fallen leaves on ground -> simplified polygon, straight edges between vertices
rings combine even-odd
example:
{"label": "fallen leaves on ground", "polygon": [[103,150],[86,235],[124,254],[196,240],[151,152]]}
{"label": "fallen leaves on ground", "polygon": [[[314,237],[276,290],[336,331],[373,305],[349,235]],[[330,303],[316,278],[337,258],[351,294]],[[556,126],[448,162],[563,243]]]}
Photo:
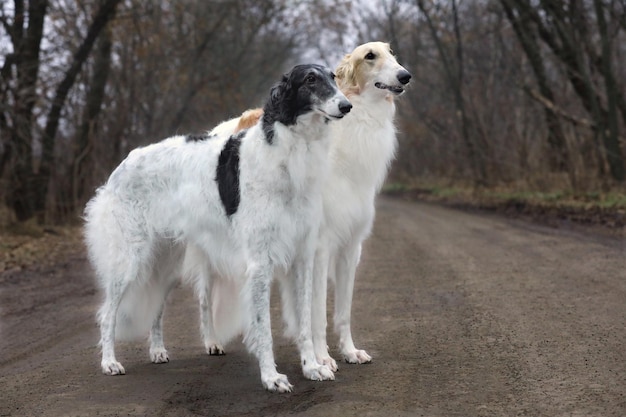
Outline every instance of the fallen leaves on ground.
{"label": "fallen leaves on ground", "polygon": [[0,273],[7,271],[18,271],[26,269],[36,269],[51,266],[70,257],[84,252],[84,246],[81,228],[76,226],[66,226],[40,229],[32,228],[28,230],[10,230],[0,231]]}

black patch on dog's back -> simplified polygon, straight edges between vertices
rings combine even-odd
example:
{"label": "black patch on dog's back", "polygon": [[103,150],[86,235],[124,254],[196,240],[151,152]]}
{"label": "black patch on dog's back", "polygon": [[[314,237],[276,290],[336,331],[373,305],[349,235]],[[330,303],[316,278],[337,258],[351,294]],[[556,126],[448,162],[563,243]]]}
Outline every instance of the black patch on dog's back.
{"label": "black patch on dog's back", "polygon": [[219,194],[227,215],[230,216],[237,212],[240,200],[239,173],[240,160],[239,155],[241,140],[247,131],[243,130],[230,137],[226,143],[219,156],[215,179],[218,185]]}
{"label": "black patch on dog's back", "polygon": [[185,137],[185,141],[188,143],[205,141],[214,137],[214,135],[202,134],[197,135],[193,134],[190,134]]}

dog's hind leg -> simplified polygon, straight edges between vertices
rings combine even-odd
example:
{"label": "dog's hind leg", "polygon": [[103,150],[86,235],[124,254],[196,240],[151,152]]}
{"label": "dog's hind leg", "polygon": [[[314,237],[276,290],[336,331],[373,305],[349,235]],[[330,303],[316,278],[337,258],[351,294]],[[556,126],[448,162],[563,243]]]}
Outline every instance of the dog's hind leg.
{"label": "dog's hind leg", "polygon": [[268,391],[291,392],[293,387],[289,382],[286,375],[277,373],[274,357],[271,328],[270,307],[270,292],[273,268],[269,262],[265,264],[253,262],[249,262],[246,275],[246,282],[243,289],[244,305],[248,308],[245,320],[246,328],[246,334],[244,341],[249,351],[256,357],[259,362],[262,384]]}
{"label": "dog's hind leg", "polygon": [[114,347],[115,339],[116,317],[118,309],[128,286],[128,281],[120,279],[112,281],[105,291],[105,300],[98,314],[99,319],[101,336],[100,343],[102,350],[102,357],[101,364],[102,372],[107,375],[122,375],[126,373],[121,363],[116,360]]}
{"label": "dog's hind leg", "polygon": [[163,317],[166,301],[169,294],[177,283],[180,276],[180,271],[182,263],[183,247],[179,245],[168,242],[155,247],[155,252],[154,261],[150,268],[150,276],[140,292],[142,301],[147,301],[144,314],[146,317],[146,324],[151,323],[150,334],[150,348],[149,350],[151,361],[158,364],[169,362],[169,355],[164,345],[163,336]]}
{"label": "dog's hind leg", "polygon": [[214,326],[213,307],[213,292],[215,284],[215,277],[211,277],[207,266],[199,277],[200,282],[197,287],[200,307],[201,331],[206,352],[210,355],[224,355],[225,351],[216,334]]}
{"label": "dog's hind leg", "polygon": [[183,265],[184,277],[194,285],[194,290],[199,302],[200,312],[200,328],[203,341],[207,354],[212,355],[225,355],[224,350],[216,334],[214,323],[215,318],[213,316],[214,300],[216,293],[215,286],[220,284],[214,281],[215,278],[208,258],[200,247],[194,244],[188,244],[186,248]]}
{"label": "dog's hind leg", "polygon": [[168,353],[164,345],[163,336],[163,316],[165,303],[165,299],[150,330],[150,349],[149,349],[151,361],[157,364],[169,362],[169,358]]}
{"label": "dog's hind leg", "polygon": [[338,252],[336,268],[336,276],[334,325],[339,337],[339,344],[340,350],[346,362],[351,363],[369,363],[372,359],[370,355],[364,350],[360,350],[355,347],[352,337],[351,330],[351,310],[353,295],[356,270],[360,257],[361,249],[360,243],[343,249]]}
{"label": "dog's hind leg", "polygon": [[327,296],[328,278],[329,256],[328,250],[324,248],[320,248],[316,253],[313,276],[312,307],[312,335],[315,354],[316,358],[319,363],[327,366],[331,371],[336,372],[338,368],[336,361],[329,355],[327,341]]}

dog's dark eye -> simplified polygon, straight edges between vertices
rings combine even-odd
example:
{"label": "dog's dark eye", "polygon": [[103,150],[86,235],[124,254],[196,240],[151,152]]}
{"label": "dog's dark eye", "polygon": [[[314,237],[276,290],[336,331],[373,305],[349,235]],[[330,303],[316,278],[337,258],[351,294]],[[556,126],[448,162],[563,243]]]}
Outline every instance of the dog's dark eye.
{"label": "dog's dark eye", "polygon": [[366,60],[373,60],[377,57],[376,56],[373,52],[369,52],[365,57]]}
{"label": "dog's dark eye", "polygon": [[336,74],[332,72],[331,73],[331,78],[334,80],[336,78]]}
{"label": "dog's dark eye", "polygon": [[305,81],[307,84],[311,84],[315,83],[316,79],[316,77],[312,74],[311,74],[306,77]]}

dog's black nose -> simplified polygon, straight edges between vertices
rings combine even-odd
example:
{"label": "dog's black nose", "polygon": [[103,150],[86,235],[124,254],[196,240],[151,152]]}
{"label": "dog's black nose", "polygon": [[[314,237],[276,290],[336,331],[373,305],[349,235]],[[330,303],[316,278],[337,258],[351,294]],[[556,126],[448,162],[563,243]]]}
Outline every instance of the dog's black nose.
{"label": "dog's black nose", "polygon": [[350,112],[351,108],[353,107],[351,103],[350,102],[346,100],[342,100],[339,104],[339,109],[343,115],[347,113]]}
{"label": "dog's black nose", "polygon": [[412,76],[411,75],[408,71],[404,70],[402,70],[397,73],[397,78],[400,83],[404,85],[408,84]]}

